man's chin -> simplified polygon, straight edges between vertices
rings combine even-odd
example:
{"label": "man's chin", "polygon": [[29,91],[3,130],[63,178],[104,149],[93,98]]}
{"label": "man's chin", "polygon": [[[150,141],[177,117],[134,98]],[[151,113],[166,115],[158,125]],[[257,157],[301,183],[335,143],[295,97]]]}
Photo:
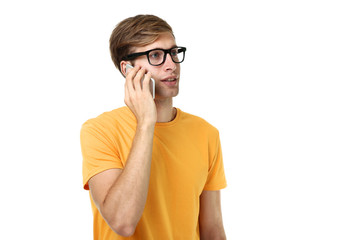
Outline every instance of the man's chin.
{"label": "man's chin", "polygon": [[155,97],[157,99],[163,99],[176,97],[179,93],[179,90],[178,89],[175,89],[171,90],[167,90],[163,92],[157,93],[155,89],[156,94]]}

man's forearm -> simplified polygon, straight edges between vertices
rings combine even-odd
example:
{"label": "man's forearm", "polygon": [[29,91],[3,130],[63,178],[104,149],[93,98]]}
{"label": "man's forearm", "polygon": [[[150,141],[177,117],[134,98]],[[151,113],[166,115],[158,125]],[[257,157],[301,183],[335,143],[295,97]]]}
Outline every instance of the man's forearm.
{"label": "man's forearm", "polygon": [[150,174],[153,141],[154,129],[154,125],[138,125],[133,141],[131,149],[125,167],[109,191],[102,205],[101,211],[110,226],[114,229],[121,229],[126,228],[134,230],[143,212],[146,201],[148,190]]}

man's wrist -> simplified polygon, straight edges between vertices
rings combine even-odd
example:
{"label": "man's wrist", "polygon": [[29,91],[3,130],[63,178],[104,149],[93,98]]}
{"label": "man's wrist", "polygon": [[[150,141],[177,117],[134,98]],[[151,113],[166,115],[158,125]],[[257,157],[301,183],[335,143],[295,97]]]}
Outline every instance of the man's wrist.
{"label": "man's wrist", "polygon": [[147,132],[149,131],[153,132],[155,127],[155,123],[157,122],[141,122],[137,124],[137,131],[143,132]]}

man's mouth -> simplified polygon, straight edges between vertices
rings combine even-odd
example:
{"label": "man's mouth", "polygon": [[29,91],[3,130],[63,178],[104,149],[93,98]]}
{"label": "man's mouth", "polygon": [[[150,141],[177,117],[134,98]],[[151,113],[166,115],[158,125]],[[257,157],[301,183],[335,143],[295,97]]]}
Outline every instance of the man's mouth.
{"label": "man's mouth", "polygon": [[175,81],[178,79],[176,78],[168,78],[170,79],[161,80],[164,82],[170,82]]}
{"label": "man's mouth", "polygon": [[177,86],[178,77],[174,76],[170,76],[166,78],[165,77],[162,81],[161,79],[161,82],[167,85],[168,86]]}

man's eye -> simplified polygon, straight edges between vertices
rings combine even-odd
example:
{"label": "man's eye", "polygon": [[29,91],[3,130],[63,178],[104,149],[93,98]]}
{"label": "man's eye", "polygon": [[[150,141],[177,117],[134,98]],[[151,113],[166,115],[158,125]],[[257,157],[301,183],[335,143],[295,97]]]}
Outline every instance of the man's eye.
{"label": "man's eye", "polygon": [[160,52],[152,52],[149,54],[150,58],[156,59],[160,57],[161,56]]}
{"label": "man's eye", "polygon": [[152,58],[156,58],[160,55],[158,53],[155,53],[150,55]]}

